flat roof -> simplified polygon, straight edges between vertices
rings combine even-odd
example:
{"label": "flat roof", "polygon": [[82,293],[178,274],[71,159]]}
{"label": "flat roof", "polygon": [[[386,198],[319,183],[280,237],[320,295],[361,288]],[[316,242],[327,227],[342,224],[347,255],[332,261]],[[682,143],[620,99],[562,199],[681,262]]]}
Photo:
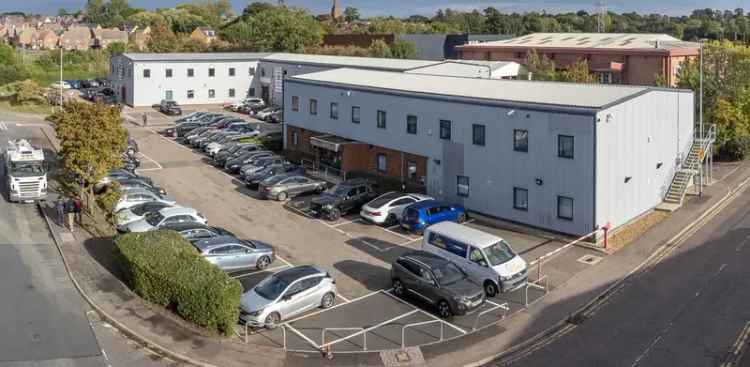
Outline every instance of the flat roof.
{"label": "flat roof", "polygon": [[[501,104],[505,103],[531,105],[539,105],[593,109],[600,109],[624,100],[659,88],[640,86],[587,84],[554,82],[467,78],[444,76],[389,72],[344,68],[293,76],[286,81],[327,85],[345,88],[358,88],[386,93],[423,95],[466,100],[467,103],[480,102]],[[685,91],[669,89],[670,91],[683,92]]]}
{"label": "flat roof", "polygon": [[576,48],[611,49],[660,49],[693,48],[699,47],[698,43],[682,41],[674,37],[664,34],[605,33],[535,33],[527,35],[504,40],[465,45],[464,47],[499,47],[518,48],[522,47],[537,48]]}
{"label": "flat roof", "polygon": [[181,62],[186,61],[195,61],[250,61],[259,60],[271,53],[250,53],[242,52],[220,53],[213,53],[207,52],[205,53],[125,53],[121,55],[133,61],[170,62],[169,61]]}
{"label": "flat roof", "polygon": [[339,56],[304,54],[280,53],[276,53],[263,57],[263,61],[282,63],[345,67],[352,67],[368,69],[372,69],[396,71],[405,71],[411,69],[437,64],[442,61],[435,61],[404,59],[377,58],[369,57]]}
{"label": "flat roof", "polygon": [[512,76],[517,76],[520,66],[518,63],[513,62],[474,60],[446,60],[446,61],[433,65],[418,68],[406,71],[406,73],[419,74],[424,74],[473,78],[503,77]]}

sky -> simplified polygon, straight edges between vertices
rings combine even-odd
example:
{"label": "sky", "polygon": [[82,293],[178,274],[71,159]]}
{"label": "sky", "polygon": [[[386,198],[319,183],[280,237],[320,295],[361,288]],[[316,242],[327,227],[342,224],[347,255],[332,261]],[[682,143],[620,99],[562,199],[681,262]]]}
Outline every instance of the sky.
{"label": "sky", "polygon": [[[414,14],[433,15],[439,7],[463,10],[483,9],[489,6],[493,6],[504,12],[545,11],[549,13],[584,10],[594,12],[596,0],[509,0],[505,1],[489,0],[340,0],[343,7],[352,6],[358,8],[363,16],[376,16],[383,15],[406,16]],[[734,9],[739,7],[750,11],[750,0],[627,0],[607,0],[608,10],[620,13],[632,11],[643,13],[656,13],[674,15],[687,15],[694,9],[708,7],[719,9]],[[73,11],[82,8],[87,0],[0,0],[0,12],[9,11],[20,11],[55,15],[61,7]],[[286,4],[306,8],[315,14],[329,12],[331,4],[330,0],[286,0]],[[161,7],[172,7],[178,4],[192,0],[129,0],[131,6],[149,9]],[[230,0],[235,9],[239,11],[253,0]]]}

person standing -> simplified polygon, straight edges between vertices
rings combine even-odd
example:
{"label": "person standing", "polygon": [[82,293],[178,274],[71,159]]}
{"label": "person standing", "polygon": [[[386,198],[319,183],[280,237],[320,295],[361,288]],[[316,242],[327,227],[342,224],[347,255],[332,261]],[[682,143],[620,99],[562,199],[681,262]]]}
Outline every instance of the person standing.
{"label": "person standing", "polygon": [[70,231],[73,232],[74,221],[75,211],[75,200],[71,197],[66,201],[65,206],[65,211],[67,215],[67,224]]}
{"label": "person standing", "polygon": [[80,198],[81,197],[76,197],[74,201],[75,214],[76,220],[79,226],[82,225],[82,202]]}
{"label": "person standing", "polygon": [[143,124],[144,127],[147,127],[148,125],[148,117],[146,112],[144,112],[142,116]]}
{"label": "person standing", "polygon": [[59,196],[57,200],[55,202],[55,206],[57,217],[57,223],[60,227],[65,225],[65,202],[62,196]]}

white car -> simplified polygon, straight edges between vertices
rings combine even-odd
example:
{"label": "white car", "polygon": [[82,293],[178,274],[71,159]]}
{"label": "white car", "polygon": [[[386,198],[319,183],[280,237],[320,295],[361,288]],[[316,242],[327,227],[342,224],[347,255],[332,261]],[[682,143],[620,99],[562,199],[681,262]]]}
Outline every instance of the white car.
{"label": "white car", "polygon": [[207,222],[205,217],[194,209],[181,207],[167,207],[156,212],[148,213],[141,219],[130,223],[122,228],[122,232],[145,232],[157,229],[164,225],[191,222],[206,224]]}
{"label": "white car", "polygon": [[123,231],[128,224],[144,218],[148,213],[157,212],[163,208],[172,207],[169,204],[161,202],[146,202],[120,211],[115,214],[115,219],[118,230]]}
{"label": "white car", "polygon": [[394,225],[399,223],[403,215],[404,210],[410,205],[425,200],[434,200],[429,196],[420,194],[393,192],[389,192],[372,200],[363,206],[361,210],[360,215],[363,219],[376,224]]}
{"label": "white car", "polygon": [[61,85],[62,85],[62,89],[67,90],[72,88],[71,84],[70,83],[66,81],[61,81],[63,82],[56,82],[50,85],[50,88],[55,89],[61,89]]}
{"label": "white car", "polygon": [[266,120],[274,113],[278,110],[278,109],[271,107],[266,108],[260,111],[255,114],[255,117],[260,120]]}
{"label": "white car", "polygon": [[120,199],[115,206],[113,210],[114,212],[118,212],[124,209],[126,209],[142,203],[155,201],[165,203],[171,205],[175,205],[175,200],[171,198],[157,194],[151,191],[143,189],[144,190],[136,190],[123,192]]}

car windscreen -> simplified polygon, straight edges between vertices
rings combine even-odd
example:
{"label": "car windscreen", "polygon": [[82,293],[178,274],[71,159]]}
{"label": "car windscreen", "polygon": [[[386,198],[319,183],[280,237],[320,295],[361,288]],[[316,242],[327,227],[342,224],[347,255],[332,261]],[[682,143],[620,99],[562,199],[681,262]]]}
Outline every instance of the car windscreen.
{"label": "car windscreen", "polygon": [[325,193],[331,195],[335,196],[342,197],[346,196],[351,189],[351,187],[342,185],[336,185],[326,190]]}
{"label": "car windscreen", "polygon": [[418,219],[419,215],[419,211],[417,209],[411,208],[407,208],[406,212],[405,213],[405,217],[409,220],[414,220]]}
{"label": "car windscreen", "polygon": [[489,263],[493,266],[499,265],[509,261],[515,257],[516,255],[510,247],[505,241],[502,240],[488,247],[483,249],[486,256],[487,256]]}
{"label": "car windscreen", "polygon": [[439,266],[432,269],[433,273],[434,274],[439,285],[446,286],[454,283],[464,279],[468,276],[464,272],[453,263],[451,262],[446,262]]}
{"label": "car windscreen", "polygon": [[369,203],[366,205],[373,208],[380,208],[389,202],[401,196],[401,194],[395,192],[392,192],[385,194],[373,200]]}
{"label": "car windscreen", "polygon": [[286,282],[275,275],[266,278],[254,288],[255,292],[262,297],[271,300],[276,300],[287,287],[288,285]]}
{"label": "car windscreen", "polygon": [[148,213],[145,217],[146,222],[152,226],[156,226],[160,223],[161,223],[164,218],[164,216],[159,212],[150,212],[152,213]]}
{"label": "car windscreen", "polygon": [[142,216],[147,213],[152,212],[156,210],[159,210],[165,206],[161,205],[155,205],[155,203],[146,203],[134,206],[131,210],[132,213],[138,216]]}

